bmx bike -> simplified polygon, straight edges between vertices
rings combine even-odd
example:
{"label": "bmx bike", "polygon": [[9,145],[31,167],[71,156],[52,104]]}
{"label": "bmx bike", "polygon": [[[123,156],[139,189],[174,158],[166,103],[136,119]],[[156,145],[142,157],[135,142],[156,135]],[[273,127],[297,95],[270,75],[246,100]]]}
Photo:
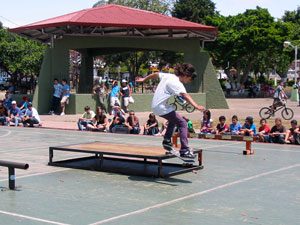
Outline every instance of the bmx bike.
{"label": "bmx bike", "polygon": [[281,115],[285,120],[289,120],[293,118],[294,114],[293,110],[290,108],[286,107],[286,103],[287,102],[283,101],[283,105],[275,107],[272,106],[272,105],[268,107],[264,107],[260,109],[259,113],[260,117],[264,119],[268,119],[276,114],[274,113],[281,110]]}
{"label": "bmx bike", "polygon": [[175,109],[176,111],[178,107],[178,105],[181,106],[181,110],[185,110],[190,113],[192,113],[195,109],[195,107],[193,106],[185,100],[180,96],[174,96],[174,102],[169,105],[172,105]]}

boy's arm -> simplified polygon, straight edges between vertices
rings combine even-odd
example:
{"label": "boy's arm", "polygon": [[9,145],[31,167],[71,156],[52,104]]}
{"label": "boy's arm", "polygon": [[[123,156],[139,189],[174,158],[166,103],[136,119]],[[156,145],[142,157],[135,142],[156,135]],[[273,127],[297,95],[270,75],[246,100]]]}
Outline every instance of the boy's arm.
{"label": "boy's arm", "polygon": [[188,93],[180,93],[181,97],[182,95],[186,101],[187,101],[198,110],[203,111],[205,110],[205,107],[197,104]]}
{"label": "boy's arm", "polygon": [[139,83],[146,82],[147,80],[156,79],[159,77],[159,73],[153,73],[149,75],[148,75],[145,77],[140,77],[136,78],[136,82],[141,82]]}

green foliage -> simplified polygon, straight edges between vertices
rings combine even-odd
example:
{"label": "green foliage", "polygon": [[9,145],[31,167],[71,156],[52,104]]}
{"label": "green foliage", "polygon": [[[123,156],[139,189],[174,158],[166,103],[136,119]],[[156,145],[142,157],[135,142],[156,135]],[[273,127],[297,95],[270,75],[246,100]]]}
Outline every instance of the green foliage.
{"label": "green foliage", "polygon": [[198,23],[206,23],[206,17],[209,16],[213,16],[218,13],[216,11],[215,4],[210,0],[192,0],[188,1],[184,0],[176,0],[172,14],[175,17]]}
{"label": "green foliage", "polygon": [[226,68],[229,62],[230,66],[234,66],[239,71],[243,71],[244,77],[245,77],[251,72],[257,73],[260,72],[267,72],[274,69],[281,75],[285,74],[291,60],[289,53],[283,50],[283,42],[288,39],[294,27],[281,21],[275,21],[273,17],[269,14],[268,10],[258,7],[256,9],[246,10],[245,13],[227,17],[217,15],[217,16],[207,18],[208,24],[219,27],[219,34],[216,42],[210,44],[208,48],[211,52],[215,65]]}
{"label": "green foliage", "polygon": [[290,22],[296,24],[300,24],[300,6],[298,6],[297,10],[293,11],[285,11],[285,13],[283,17],[282,18],[283,21],[286,22]]}
{"label": "green foliage", "polygon": [[8,32],[6,29],[0,29],[0,64],[5,68],[12,74],[33,75],[38,75],[42,61],[43,53],[44,55],[45,46],[41,44],[34,41],[29,40]]}

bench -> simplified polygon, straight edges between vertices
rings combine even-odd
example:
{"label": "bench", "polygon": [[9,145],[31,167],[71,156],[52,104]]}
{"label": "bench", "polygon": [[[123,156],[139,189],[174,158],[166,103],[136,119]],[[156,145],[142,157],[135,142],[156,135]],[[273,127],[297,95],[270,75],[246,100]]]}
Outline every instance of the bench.
{"label": "bench", "polygon": [[[244,141],[246,144],[245,149],[243,152],[244,155],[252,155],[254,154],[254,150],[252,148],[252,142],[258,140],[258,138],[254,136],[255,137],[249,136],[238,135],[234,135],[222,134],[224,135],[218,134],[208,134],[210,133],[205,134],[203,133],[199,133],[198,136],[198,138],[220,140],[242,141]],[[179,135],[180,134],[176,133],[172,136],[172,142],[175,147],[177,147],[179,146],[177,142]]]}

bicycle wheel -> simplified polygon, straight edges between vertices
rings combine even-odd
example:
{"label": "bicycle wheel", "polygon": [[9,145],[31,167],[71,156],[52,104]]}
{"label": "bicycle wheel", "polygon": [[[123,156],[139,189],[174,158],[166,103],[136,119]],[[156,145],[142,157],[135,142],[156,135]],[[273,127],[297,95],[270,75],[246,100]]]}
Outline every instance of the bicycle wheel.
{"label": "bicycle wheel", "polygon": [[289,108],[284,108],[281,112],[282,117],[286,120],[289,120],[293,118],[294,114],[293,110]]}
{"label": "bicycle wheel", "polygon": [[190,104],[188,104],[185,106],[185,110],[189,113],[192,113],[195,109],[195,107]]}
{"label": "bicycle wheel", "polygon": [[174,103],[169,104],[172,106],[173,106],[175,111],[177,110],[177,105],[174,101]]}
{"label": "bicycle wheel", "polygon": [[260,109],[259,114],[261,118],[265,119],[269,119],[271,117],[272,113],[270,108],[268,107],[264,107]]}

